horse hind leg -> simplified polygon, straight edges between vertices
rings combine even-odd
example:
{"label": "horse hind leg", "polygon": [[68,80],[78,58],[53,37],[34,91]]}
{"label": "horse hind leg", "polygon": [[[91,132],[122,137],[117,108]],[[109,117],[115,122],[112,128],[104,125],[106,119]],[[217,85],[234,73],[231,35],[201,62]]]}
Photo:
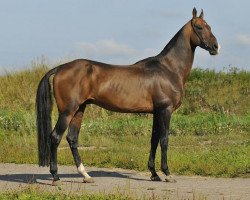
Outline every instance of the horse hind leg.
{"label": "horse hind leg", "polygon": [[84,178],[84,182],[89,183],[93,183],[94,181],[91,176],[87,173],[83,164],[82,163],[78,150],[78,138],[82,121],[83,115],[86,105],[82,104],[84,105],[81,105],[71,121],[69,127],[69,131],[66,137],[73,155],[76,166],[78,171]]}
{"label": "horse hind leg", "polygon": [[51,140],[50,149],[51,153],[50,160],[50,173],[52,174],[53,178],[52,186],[53,185],[58,185],[59,182],[58,181],[60,180],[58,175],[57,160],[57,149],[60,142],[62,138],[63,134],[67,128],[72,118],[72,115],[63,113],[62,113],[58,115],[60,116],[59,117],[55,127],[50,136],[50,142]]}

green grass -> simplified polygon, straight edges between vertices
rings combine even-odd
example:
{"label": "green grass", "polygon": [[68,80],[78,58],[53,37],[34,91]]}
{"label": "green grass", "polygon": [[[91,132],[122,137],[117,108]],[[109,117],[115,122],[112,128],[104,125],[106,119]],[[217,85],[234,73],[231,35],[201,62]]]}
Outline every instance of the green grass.
{"label": "green grass", "polygon": [[216,72],[212,70],[207,70],[197,69],[193,69],[188,82],[186,85],[184,104],[180,111],[184,114],[190,114],[190,113],[203,111],[204,112],[213,112],[231,114],[241,114],[239,115],[250,113],[250,103],[249,99],[250,95],[250,72],[237,70],[237,68],[229,68],[228,72]]}
{"label": "green grass", "polygon": [[[225,177],[248,176],[250,171],[250,145],[248,118],[227,117],[219,115],[211,117],[209,114],[201,116],[184,117],[177,114],[173,119],[172,134],[170,135],[169,150],[169,165],[172,172],[176,174],[213,176],[220,177]],[[115,167],[145,171],[147,170],[147,162],[150,145],[151,128],[152,122],[151,116],[147,116],[122,115],[120,116],[107,116],[101,119],[95,121],[89,120],[84,121],[79,139],[79,147],[95,147],[90,150],[83,150],[80,148],[80,154],[84,161],[88,166],[111,167]],[[3,150],[0,155],[0,162],[23,163],[37,163],[37,157],[36,136],[34,133],[24,132],[20,126],[20,130],[13,134],[13,131],[5,132],[0,132],[1,139],[0,144]],[[64,137],[59,147],[64,147],[59,149],[58,158],[60,164],[74,165],[73,159],[70,150],[66,148],[68,145]],[[217,128],[212,122],[202,125],[201,121],[208,121],[211,118],[218,122]],[[158,152],[156,161],[158,170],[160,166],[160,155]],[[237,132],[238,125],[246,127]],[[181,122],[181,126],[177,125]]]}
{"label": "green grass", "polygon": [[[152,192],[151,194],[146,194],[139,196],[128,188],[124,190],[117,189],[111,193],[102,192],[90,193],[86,190],[74,192],[70,192],[64,191],[58,188],[52,192],[46,191],[35,186],[29,186],[20,190],[10,191],[4,192],[0,192],[0,199],[3,200],[59,200],[138,200],[151,200],[170,199],[174,198],[180,200],[184,199],[184,197],[178,195],[174,196],[173,194],[166,192],[164,196],[159,196]],[[194,191],[192,191],[190,195],[192,195],[192,199],[205,200],[207,199],[207,195],[200,194]]]}
{"label": "green grass", "polygon": [[117,192],[108,194],[104,193],[100,193],[90,194],[89,193],[85,191],[81,194],[77,194],[69,193],[70,194],[59,192],[61,191],[55,192],[49,192],[43,191],[37,188],[31,187],[26,188],[28,189],[24,189],[20,191],[14,191],[4,192],[0,193],[0,199],[3,200],[54,200],[128,200],[137,199],[124,194]]}
{"label": "green grass", "polygon": [[[172,172],[177,174],[215,176],[220,177],[235,177],[240,176],[249,177],[250,167],[250,72],[242,71],[232,68],[225,72],[216,72],[212,70],[205,70],[197,69],[193,70],[186,85],[186,91],[181,108],[173,114],[171,125],[171,133],[169,145],[169,165]],[[80,146],[93,146],[92,150],[79,150],[85,163],[90,166],[111,167],[117,167],[147,171],[147,163],[150,141],[152,122],[152,116],[144,114],[124,114],[114,113],[89,105],[85,113],[79,140]],[[37,150],[35,114],[34,110],[36,89],[41,78],[48,69],[47,65],[38,63],[31,66],[28,70],[7,74],[0,76],[0,144],[1,148],[0,157],[0,162],[25,163],[37,163]],[[60,164],[74,165],[70,149],[60,149],[58,159]],[[160,156],[157,152],[156,166],[159,170]],[[65,137],[59,147],[68,147]],[[56,108],[54,105],[53,124],[57,117]]]}

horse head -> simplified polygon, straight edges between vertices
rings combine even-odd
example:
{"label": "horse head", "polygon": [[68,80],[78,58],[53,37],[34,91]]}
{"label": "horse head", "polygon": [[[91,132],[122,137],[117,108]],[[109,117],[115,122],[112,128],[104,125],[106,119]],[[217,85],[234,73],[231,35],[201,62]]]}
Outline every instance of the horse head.
{"label": "horse head", "polygon": [[208,51],[209,51],[210,55],[214,55],[218,54],[220,49],[220,45],[218,43],[216,38],[213,34],[211,30],[211,28],[206,22],[204,19],[204,14],[203,9],[201,12],[198,18],[197,16],[197,12],[196,8],[194,8],[192,14],[193,14],[193,18],[191,20],[192,31],[191,36],[191,41],[194,46],[199,46],[204,49]]}

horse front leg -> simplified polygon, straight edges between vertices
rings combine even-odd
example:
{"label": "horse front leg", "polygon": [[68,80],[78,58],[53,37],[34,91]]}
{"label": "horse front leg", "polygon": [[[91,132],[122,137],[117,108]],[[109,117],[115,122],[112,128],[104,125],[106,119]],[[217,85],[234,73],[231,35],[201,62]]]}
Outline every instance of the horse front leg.
{"label": "horse front leg", "polygon": [[157,113],[154,113],[153,118],[152,136],[151,137],[151,148],[148,163],[148,168],[152,175],[151,176],[151,180],[154,181],[161,181],[161,180],[157,173],[156,174],[155,165],[155,157],[157,148],[159,141],[159,129],[158,131],[159,125],[158,123],[159,119],[158,120],[159,116]]}
{"label": "horse front leg", "polygon": [[159,117],[159,131],[160,137],[161,155],[161,168],[162,172],[166,175],[166,179],[164,179],[168,182],[176,182],[170,174],[167,160],[168,142],[169,131],[171,115],[171,111],[167,109],[163,109],[163,110],[158,111]]}

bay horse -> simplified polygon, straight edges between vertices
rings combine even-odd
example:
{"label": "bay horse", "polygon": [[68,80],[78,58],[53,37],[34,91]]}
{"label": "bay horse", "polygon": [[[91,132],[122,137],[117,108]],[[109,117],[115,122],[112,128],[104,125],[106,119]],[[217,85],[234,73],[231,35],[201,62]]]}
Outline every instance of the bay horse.
{"label": "bay horse", "polygon": [[[151,148],[148,163],[148,168],[152,175],[151,181],[161,181],[155,169],[155,160],[156,150],[159,142],[161,147],[161,170],[166,176],[166,181],[175,181],[170,174],[167,161],[168,137],[169,133],[170,119],[173,112],[180,106],[184,91],[184,85],[187,80],[193,64],[195,49],[198,46],[206,50],[212,55],[218,54],[219,50],[219,46],[215,37],[212,33],[210,27],[204,19],[203,9],[198,17],[195,7],[192,12],[192,19],[185,24],[176,34],[159,54],[153,57],[146,58],[131,65],[112,65],[85,59],[80,59],[72,61],[54,68],[47,72],[40,82],[37,90],[36,101],[38,141],[39,162],[39,166],[46,166],[50,165],[50,172],[53,177],[52,185],[56,185],[59,180],[57,164],[57,149],[64,132],[68,128],[67,140],[71,149],[75,163],[79,173],[83,175],[85,182],[94,182],[93,178],[87,173],[79,155],[78,148],[78,136],[84,111],[87,104],[94,104],[111,111],[127,113],[149,113],[153,114],[153,123],[151,141]],[[53,83],[53,89],[59,115],[58,120],[53,130],[51,121],[52,103],[51,86],[48,78],[54,74]]]}

